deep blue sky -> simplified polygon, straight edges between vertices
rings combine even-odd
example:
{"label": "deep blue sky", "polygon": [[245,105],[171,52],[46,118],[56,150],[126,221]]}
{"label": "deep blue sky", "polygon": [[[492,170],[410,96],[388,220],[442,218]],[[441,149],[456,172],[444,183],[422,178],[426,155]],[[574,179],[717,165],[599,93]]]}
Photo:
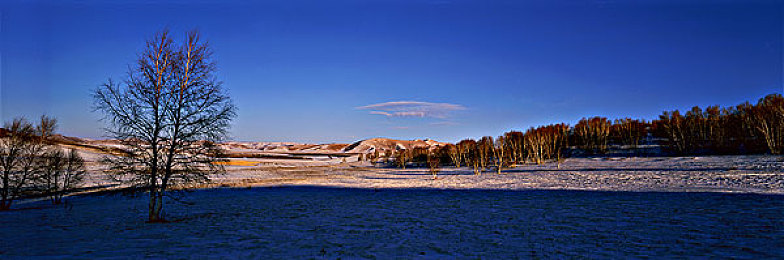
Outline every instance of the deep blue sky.
{"label": "deep blue sky", "polygon": [[[614,118],[628,116],[652,120],[665,109],[687,109],[694,105],[734,105],[747,100],[754,101],[768,93],[782,93],[784,5],[781,1],[577,1],[556,3],[552,1],[328,1],[277,1],[248,4],[225,1],[182,1],[159,4],[126,2],[107,4],[96,1],[67,2],[4,1],[1,6],[0,45],[0,107],[3,122],[20,115],[34,118],[44,112],[60,119],[60,132],[69,136],[102,137],[100,116],[92,111],[90,92],[108,78],[121,79],[148,37],[166,27],[178,36],[195,27],[211,42],[219,67],[219,75],[239,109],[231,134],[234,140],[321,142],[348,142],[376,136],[406,139],[425,138],[452,141],[556,122],[574,123],[581,117],[599,115]],[[411,103],[374,104],[415,100]]]}

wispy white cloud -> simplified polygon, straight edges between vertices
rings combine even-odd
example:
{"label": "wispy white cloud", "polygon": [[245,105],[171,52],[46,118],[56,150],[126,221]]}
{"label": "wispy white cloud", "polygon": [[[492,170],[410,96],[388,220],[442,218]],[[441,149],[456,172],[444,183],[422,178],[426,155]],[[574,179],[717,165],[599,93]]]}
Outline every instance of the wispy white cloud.
{"label": "wispy white cloud", "polygon": [[464,106],[455,104],[443,103],[420,102],[414,101],[397,101],[393,102],[388,102],[357,107],[357,109],[368,110],[370,114],[381,115],[389,117],[426,117],[443,119],[449,117],[452,112],[466,109]]}
{"label": "wispy white cloud", "polygon": [[406,112],[394,112],[374,111],[370,111],[370,114],[385,115],[383,116],[394,117],[407,117],[405,116],[412,117],[424,117],[426,113],[422,112],[416,112],[412,111]]}

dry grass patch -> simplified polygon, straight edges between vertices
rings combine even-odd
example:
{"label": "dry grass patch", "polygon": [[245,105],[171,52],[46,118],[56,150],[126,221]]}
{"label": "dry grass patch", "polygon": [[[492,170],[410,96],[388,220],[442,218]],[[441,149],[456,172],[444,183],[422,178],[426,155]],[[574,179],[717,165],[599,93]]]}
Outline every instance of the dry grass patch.
{"label": "dry grass patch", "polygon": [[259,164],[259,162],[248,161],[240,160],[231,160],[229,161],[224,161],[214,162],[212,163],[216,165],[231,166],[255,166]]}

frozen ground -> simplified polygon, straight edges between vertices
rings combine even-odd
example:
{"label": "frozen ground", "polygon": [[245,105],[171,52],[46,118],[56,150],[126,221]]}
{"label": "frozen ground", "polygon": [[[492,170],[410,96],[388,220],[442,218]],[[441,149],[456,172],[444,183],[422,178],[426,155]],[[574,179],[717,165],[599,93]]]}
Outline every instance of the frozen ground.
{"label": "frozen ground", "polygon": [[103,258],[198,258],[313,259],[397,259],[437,259],[598,258],[612,259],[638,257],[669,258],[778,258],[784,256],[784,197],[777,195],[744,194],[554,191],[391,189],[345,189],[302,187],[275,187],[244,189],[209,189],[189,193],[185,200],[194,204],[168,203],[166,216],[174,222],[163,224],[145,224],[146,202],[144,196],[99,195],[72,197],[67,207],[51,207],[44,202],[26,203],[23,209],[0,213],[0,258],[7,259],[42,257],[90,259]]}

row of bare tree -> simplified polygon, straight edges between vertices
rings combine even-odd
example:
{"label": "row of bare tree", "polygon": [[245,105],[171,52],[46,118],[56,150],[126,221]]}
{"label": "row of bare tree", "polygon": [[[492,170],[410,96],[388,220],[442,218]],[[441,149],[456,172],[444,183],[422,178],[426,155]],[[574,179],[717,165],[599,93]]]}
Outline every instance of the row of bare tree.
{"label": "row of bare tree", "polygon": [[618,119],[611,121],[604,117],[592,117],[590,118],[584,118],[579,121],[572,130],[570,137],[577,148],[588,154],[605,154],[608,150],[609,144],[613,144],[627,147],[632,149],[637,148],[648,134],[650,124],[644,120],[626,118]]}
{"label": "row of bare tree", "polygon": [[498,174],[504,168],[526,163],[540,164],[550,160],[560,161],[574,152],[581,151],[585,154],[607,154],[610,144],[618,146],[622,149],[636,149],[648,138],[659,141],[664,151],[670,154],[690,154],[694,153],[709,154],[769,153],[780,154],[784,148],[784,98],[777,93],[761,98],[757,104],[744,103],[735,107],[723,108],[712,106],[703,110],[696,106],[684,115],[677,111],[665,111],[658,119],[651,122],[637,119],[623,118],[612,121],[604,117],[583,118],[573,127],[563,123],[531,128],[524,132],[511,131],[495,138],[488,135],[477,140],[469,139],[437,148],[420,148],[397,151],[394,156],[398,166],[404,169],[407,163],[430,166],[432,172],[435,164],[450,164],[458,167],[465,166],[472,167],[476,174],[494,168]]}
{"label": "row of bare tree", "polygon": [[488,136],[483,137],[478,140],[466,139],[454,144],[448,144],[444,146],[428,148],[416,148],[397,151],[394,156],[394,160],[398,167],[405,168],[407,164],[412,163],[418,165],[427,165],[436,176],[438,165],[451,164],[458,167],[465,166],[472,167],[476,174],[481,174],[484,170],[494,169],[500,174],[503,168],[529,162],[542,163],[547,160],[555,160],[559,161],[565,156],[565,152],[568,146],[568,137],[569,127],[565,124],[554,124],[530,129],[524,133],[516,131],[509,132],[495,138]]}
{"label": "row of bare tree", "polygon": [[50,138],[56,127],[56,120],[46,116],[42,116],[38,124],[34,125],[23,118],[18,118],[4,124],[5,131],[0,138],[0,171],[2,171],[2,182],[0,188],[0,210],[9,210],[14,201],[26,196],[47,196],[53,204],[61,204],[65,193],[79,186],[85,172],[84,161],[74,149],[66,151],[50,142]]}
{"label": "row of bare tree", "polygon": [[480,174],[484,170],[494,168],[499,175],[503,168],[529,162],[541,163],[547,160],[554,160],[559,161],[564,157],[568,142],[568,124],[554,124],[530,129],[525,132],[511,131],[497,137],[485,136],[476,141],[471,139],[462,140],[455,145],[448,145],[442,149],[448,153],[452,163],[457,166],[464,165],[471,166],[476,174]]}
{"label": "row of bare tree", "polygon": [[784,98],[779,94],[771,94],[759,100],[756,105],[748,102],[732,107],[721,108],[717,106],[708,107],[704,110],[698,107],[694,107],[683,115],[677,110],[664,112],[654,123],[653,135],[666,139],[665,145],[672,152],[678,154],[690,154],[694,153],[709,154],[769,153],[774,154],[781,154],[784,147]]}

